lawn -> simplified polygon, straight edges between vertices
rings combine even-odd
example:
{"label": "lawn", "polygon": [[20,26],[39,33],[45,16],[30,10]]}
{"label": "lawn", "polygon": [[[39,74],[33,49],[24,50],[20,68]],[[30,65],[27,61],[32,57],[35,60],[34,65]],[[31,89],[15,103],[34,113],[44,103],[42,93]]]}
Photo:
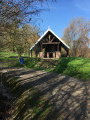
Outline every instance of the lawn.
{"label": "lawn", "polygon": [[[4,50],[0,50],[0,62],[4,64],[2,65],[6,65],[7,66],[15,64],[19,62],[19,58],[17,53],[14,53],[10,51],[8,53],[6,49]],[[23,54],[22,56],[27,58],[27,54]],[[10,63],[11,63],[11,64],[10,65]]]}
{"label": "lawn", "polygon": [[11,52],[7,52],[7,50],[0,50],[0,62],[5,62],[16,61],[18,57],[19,56],[15,53]]}
{"label": "lawn", "polygon": [[[56,73],[68,75],[73,77],[83,79],[81,80],[89,81],[90,79],[90,59],[88,58],[71,57],[70,57],[66,57],[68,58],[60,58],[57,63],[56,67],[52,67],[51,69],[51,65],[50,65],[40,59],[32,58],[33,59],[27,58],[25,58],[25,67],[27,68],[31,68],[35,69],[44,70],[50,72],[56,72]],[[15,66],[19,66],[17,67],[21,66],[19,61],[15,64],[12,65]],[[41,65],[42,63],[44,67],[42,69]],[[52,60],[54,64],[55,61],[56,60]],[[48,63],[50,62],[48,59]],[[47,64],[47,66],[45,65]]]}
{"label": "lawn", "polygon": [[90,58],[86,58],[72,57],[68,57],[66,58],[62,58],[60,59],[58,64],[54,70],[54,72],[55,72],[67,75],[74,77],[79,78],[83,80],[88,81],[90,80]]}
{"label": "lawn", "polygon": [[14,67],[24,67],[34,69],[45,70],[49,72],[54,72],[67,75],[77,78],[79,78],[83,80],[88,81],[90,80],[90,58],[73,57],[67,57],[61,58],[58,60],[57,61],[53,60],[43,60],[36,58],[38,59],[34,58],[31,58],[23,56],[24,58],[24,66],[20,65],[20,62],[18,57],[16,56],[18,55],[11,52],[10,51],[10,56],[9,58],[7,52],[3,51],[5,52],[0,52],[0,61],[3,62],[9,62],[9,64],[4,64],[7,65]]}

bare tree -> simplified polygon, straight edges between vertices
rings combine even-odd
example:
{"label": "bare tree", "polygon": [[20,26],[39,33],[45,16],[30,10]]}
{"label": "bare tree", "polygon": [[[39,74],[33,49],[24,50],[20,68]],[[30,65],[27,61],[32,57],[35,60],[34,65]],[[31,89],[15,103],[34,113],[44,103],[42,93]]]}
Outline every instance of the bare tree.
{"label": "bare tree", "polygon": [[[41,11],[41,10],[45,10],[43,8],[43,3],[44,5],[45,1],[50,1],[48,0],[0,0],[0,24],[4,24],[8,22],[9,23],[15,22],[22,23],[20,22],[24,21],[22,22],[31,21],[31,18],[32,20],[34,15],[38,15]],[[51,0],[54,1],[56,0]]]}
{"label": "bare tree", "polygon": [[88,21],[84,18],[79,18],[77,19],[73,19],[70,24],[64,31],[64,36],[63,37],[64,39],[70,47],[71,48],[70,53],[70,55],[75,56],[85,56],[86,52],[85,54],[86,50],[86,47],[87,49],[90,42],[89,36],[90,28],[90,21]]}
{"label": "bare tree", "polygon": [[[0,38],[3,38],[1,39],[4,47],[7,43],[8,45],[9,46],[15,46],[16,45],[16,41],[18,41],[15,39],[20,39],[16,36],[19,36],[20,32],[19,34],[18,28],[22,26],[28,22],[30,23],[33,18],[34,20],[34,16],[38,15],[43,9],[44,11],[43,6],[45,3],[45,1],[50,1],[48,0],[0,0]],[[14,45],[11,45],[11,42],[10,42],[12,39],[12,44]],[[2,47],[2,43],[0,46],[1,47]],[[51,0],[54,1],[56,0]]]}

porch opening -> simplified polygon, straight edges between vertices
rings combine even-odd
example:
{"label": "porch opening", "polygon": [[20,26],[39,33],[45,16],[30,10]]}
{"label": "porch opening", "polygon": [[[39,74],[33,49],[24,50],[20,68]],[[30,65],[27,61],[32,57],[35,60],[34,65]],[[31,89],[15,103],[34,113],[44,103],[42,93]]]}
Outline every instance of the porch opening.
{"label": "porch opening", "polygon": [[49,58],[53,58],[53,52],[49,52]]}

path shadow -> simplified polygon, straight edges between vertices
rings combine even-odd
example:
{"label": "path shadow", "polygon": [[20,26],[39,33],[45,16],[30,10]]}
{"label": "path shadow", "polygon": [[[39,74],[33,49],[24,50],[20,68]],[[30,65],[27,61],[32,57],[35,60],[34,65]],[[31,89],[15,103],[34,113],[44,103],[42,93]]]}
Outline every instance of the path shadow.
{"label": "path shadow", "polygon": [[5,82],[12,88],[12,92],[14,92],[15,93],[17,97],[15,98],[13,102],[15,109],[13,114],[15,115],[14,120],[89,120],[89,116],[88,113],[90,109],[88,106],[89,99],[90,95],[89,93],[90,87],[90,82],[86,83],[78,80],[71,77],[53,73],[49,72],[29,70],[26,71],[25,69],[14,69],[14,71],[11,67],[10,71],[8,71],[7,79],[5,79],[6,73],[3,74],[4,83]]}

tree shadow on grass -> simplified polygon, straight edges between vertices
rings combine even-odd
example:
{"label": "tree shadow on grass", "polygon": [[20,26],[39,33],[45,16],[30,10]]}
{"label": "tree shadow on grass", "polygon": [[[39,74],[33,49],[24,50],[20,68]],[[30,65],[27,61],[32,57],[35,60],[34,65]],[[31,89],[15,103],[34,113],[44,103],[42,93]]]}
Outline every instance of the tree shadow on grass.
{"label": "tree shadow on grass", "polygon": [[[88,111],[88,106],[89,90],[90,86],[89,88],[90,83],[86,84],[86,83],[70,77],[68,76],[61,75],[52,73],[48,73],[37,71],[31,70],[27,72],[21,69],[14,70],[14,72],[11,76],[11,70],[13,73],[13,69],[10,69],[10,72],[8,71],[7,79],[5,79],[6,74],[3,74],[3,77],[4,81],[12,88],[10,88],[15,95],[16,97],[13,102],[13,120],[89,120]],[[13,77],[16,76],[18,77]]]}
{"label": "tree shadow on grass", "polygon": [[58,64],[58,60],[52,59],[45,59],[41,60],[37,65],[38,65],[38,68],[56,68],[54,67]]}

